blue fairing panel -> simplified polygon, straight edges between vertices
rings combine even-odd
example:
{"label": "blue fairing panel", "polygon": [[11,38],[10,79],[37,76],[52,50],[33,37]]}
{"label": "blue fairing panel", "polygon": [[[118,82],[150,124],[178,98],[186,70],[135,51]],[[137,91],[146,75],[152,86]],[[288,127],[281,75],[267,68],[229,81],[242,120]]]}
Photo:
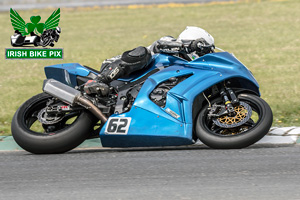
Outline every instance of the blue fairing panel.
{"label": "blue fairing panel", "polygon": [[127,135],[107,135],[104,133],[107,123],[101,130],[100,136],[103,147],[134,147],[161,146],[186,145],[193,144],[193,141],[188,137],[189,132],[192,132],[192,125],[176,122],[155,114],[142,108],[137,107],[133,107],[128,113],[124,113],[120,115],[115,115],[111,117],[131,117],[131,121],[128,133]]}
{"label": "blue fairing panel", "polygon": [[47,79],[48,79],[52,78],[70,86],[75,87],[77,84],[76,80],[76,76],[88,76],[90,72],[91,73],[95,73],[81,65],[77,63],[67,63],[65,64],[59,64],[55,65],[47,66],[44,68]]}
{"label": "blue fairing panel", "polygon": [[[174,120],[187,123],[192,123],[192,105],[194,100],[197,95],[212,86],[227,79],[235,77],[250,81],[255,85],[257,83],[254,78],[252,80],[252,75],[248,71],[244,72],[240,71],[245,69],[239,69],[233,66],[231,71],[225,71],[222,73],[204,61],[201,62],[203,63],[199,63],[200,68],[193,67],[193,68],[188,67],[184,67],[180,65],[174,65],[159,72],[153,75],[145,82],[138,95],[135,101],[134,105],[139,107],[144,108],[156,114],[169,115],[165,118],[171,117],[173,121]],[[193,74],[190,77],[174,87],[168,93],[166,105],[163,109],[157,106],[149,99],[149,95],[154,88],[160,83],[167,80],[172,77],[185,76],[183,75]],[[180,116],[178,119],[176,119],[166,112],[161,113],[164,109],[169,109],[173,111]],[[186,66],[190,66],[188,63]],[[258,91],[258,84],[257,89]]]}
{"label": "blue fairing panel", "polygon": [[[196,96],[212,86],[225,80],[232,78],[237,78],[251,84],[254,88],[249,88],[258,91],[258,84],[248,69],[233,56],[227,52],[208,54],[191,62],[185,61],[172,56],[161,54],[155,59],[163,61],[152,64],[157,66],[160,62],[164,66],[170,66],[150,76],[143,85],[130,111],[119,115],[115,115],[112,117],[129,117],[132,119],[129,130],[127,135],[106,135],[104,132],[106,125],[101,130],[100,136],[104,146],[151,146],[174,145],[184,145],[193,143],[192,135],[193,129],[193,120],[192,115],[193,103]],[[186,76],[184,75],[192,75],[174,87],[168,92],[166,104],[164,108],[159,107],[149,99],[149,94],[154,90],[156,86],[172,77]]]}
{"label": "blue fairing panel", "polygon": [[[206,69],[209,68],[214,71],[217,71],[223,74],[228,74],[235,75],[238,77],[242,77],[254,83],[254,85],[258,88],[260,87],[259,86],[256,80],[252,74],[247,67],[240,62],[234,55],[227,52],[218,52],[220,53],[215,53],[207,54],[193,61],[188,63],[189,68],[190,67],[194,67]],[[205,67],[203,67],[203,63],[207,63]]]}

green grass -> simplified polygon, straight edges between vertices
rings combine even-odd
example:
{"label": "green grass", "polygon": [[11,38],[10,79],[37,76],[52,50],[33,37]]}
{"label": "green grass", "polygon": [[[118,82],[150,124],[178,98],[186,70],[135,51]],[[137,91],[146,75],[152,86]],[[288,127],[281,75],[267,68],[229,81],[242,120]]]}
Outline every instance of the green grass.
{"label": "green grass", "polygon": [[[129,9],[125,8],[113,9],[62,9],[60,25],[62,29],[61,38],[55,47],[64,47],[64,60],[55,61],[39,60],[4,60],[4,54],[5,48],[10,48],[10,36],[13,32],[8,12],[0,12],[0,21],[2,29],[0,36],[0,91],[0,135],[10,135],[10,124],[14,113],[21,104],[33,95],[41,92],[42,82],[45,78],[43,68],[44,66],[61,63],[76,62],[98,69],[104,59],[120,54],[124,51],[140,45],[147,46],[164,35],[172,35],[176,37],[187,25],[201,26],[214,36],[216,46],[234,53],[254,74],[260,84],[262,96],[271,106],[274,114],[274,121],[273,126],[300,126],[300,104],[299,100],[300,94],[300,65],[299,61],[300,55],[300,2],[296,0],[274,2],[264,1],[257,3],[243,3],[219,5],[208,5],[172,8],[160,8],[156,7],[148,8]],[[54,9],[41,10],[22,11],[18,13],[28,22],[31,15],[41,15],[43,23]]]}

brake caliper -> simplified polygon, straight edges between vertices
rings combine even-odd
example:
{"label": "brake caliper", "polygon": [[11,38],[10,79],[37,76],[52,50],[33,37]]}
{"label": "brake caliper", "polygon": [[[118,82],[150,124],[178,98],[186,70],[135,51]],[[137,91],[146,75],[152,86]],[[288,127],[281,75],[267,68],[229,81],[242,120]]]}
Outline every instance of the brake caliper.
{"label": "brake caliper", "polygon": [[[233,128],[241,126],[249,120],[252,114],[252,110],[251,106],[244,102],[240,101],[239,100],[236,96],[232,89],[228,88],[222,88],[220,92],[220,94],[222,97],[224,105],[221,105],[213,104],[211,108],[209,108],[209,112],[208,117],[212,118],[213,123],[216,125],[223,128]],[[228,96],[226,95],[229,94],[230,98],[230,100]]]}

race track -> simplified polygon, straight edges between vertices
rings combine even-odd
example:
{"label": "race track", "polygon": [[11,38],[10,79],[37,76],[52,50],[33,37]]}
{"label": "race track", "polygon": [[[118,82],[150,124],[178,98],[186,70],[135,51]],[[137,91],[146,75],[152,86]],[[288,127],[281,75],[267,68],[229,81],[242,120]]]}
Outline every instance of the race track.
{"label": "race track", "polygon": [[82,199],[147,199],[151,200],[156,199],[249,199],[270,199],[274,200],[291,199],[300,199],[300,192],[298,188],[300,181],[299,158],[300,146],[256,146],[240,150],[213,150],[205,147],[165,149],[146,151],[148,149],[115,151],[109,150],[92,150],[74,151],[60,155],[33,155],[23,151],[15,152],[0,153],[0,168],[1,172],[0,187],[1,194],[0,199]]}

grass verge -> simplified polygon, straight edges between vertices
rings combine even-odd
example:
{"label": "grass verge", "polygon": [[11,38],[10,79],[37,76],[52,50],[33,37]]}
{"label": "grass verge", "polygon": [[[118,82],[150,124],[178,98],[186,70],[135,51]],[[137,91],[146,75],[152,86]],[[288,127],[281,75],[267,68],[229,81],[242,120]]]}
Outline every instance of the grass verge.
{"label": "grass verge", "polygon": [[[205,29],[214,36],[216,46],[234,53],[253,73],[260,84],[262,96],[271,106],[274,114],[274,121],[273,126],[300,126],[299,80],[300,74],[300,40],[299,36],[300,28],[300,4],[299,0],[275,1],[261,1],[245,3],[225,4],[210,4],[183,6],[114,7],[114,9],[94,8],[62,9],[60,25],[62,32],[60,40],[55,47],[64,48],[64,60],[55,61],[39,60],[4,60],[5,48],[10,48],[10,36],[13,32],[8,12],[0,12],[0,22],[3,28],[0,37],[0,94],[0,135],[10,135],[10,124],[14,113],[21,104],[33,95],[41,92],[42,82],[45,77],[43,67],[49,65],[61,63],[76,62],[98,69],[104,59],[120,54],[124,51],[140,45],[147,46],[162,36],[167,35],[177,36],[187,25],[199,26]],[[54,9],[22,11],[18,12],[27,23],[31,15],[41,15],[43,23]]]}

